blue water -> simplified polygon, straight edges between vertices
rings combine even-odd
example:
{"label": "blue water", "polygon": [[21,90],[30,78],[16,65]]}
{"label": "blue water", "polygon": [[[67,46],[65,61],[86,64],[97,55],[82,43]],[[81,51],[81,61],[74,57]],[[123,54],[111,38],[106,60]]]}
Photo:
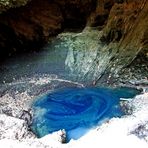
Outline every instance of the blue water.
{"label": "blue water", "polygon": [[34,114],[33,120],[32,129],[36,134],[38,137],[42,137],[48,134],[61,129],[65,129],[67,133],[67,142],[71,139],[77,139],[84,135],[90,128],[94,127],[102,122],[103,120],[108,119],[114,117],[120,117],[124,114],[121,109],[119,105],[120,99],[120,97],[124,97],[128,98],[132,97],[138,93],[138,91],[131,89],[122,88],[118,89],[96,88],[67,88],[67,89],[55,91],[42,96],[36,100],[33,104]]}

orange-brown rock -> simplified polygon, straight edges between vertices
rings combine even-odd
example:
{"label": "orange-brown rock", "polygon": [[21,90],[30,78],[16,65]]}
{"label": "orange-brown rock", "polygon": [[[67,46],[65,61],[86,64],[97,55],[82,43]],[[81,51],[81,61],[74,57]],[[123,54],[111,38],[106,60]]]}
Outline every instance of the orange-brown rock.
{"label": "orange-brown rock", "polygon": [[[13,42],[8,48],[10,48],[14,46],[14,48],[19,48],[16,46],[21,46],[22,43],[25,48],[27,48],[27,46],[30,46],[30,43],[40,42],[41,43],[47,40],[49,36],[54,35],[60,31],[63,20],[63,17],[59,7],[55,4],[47,0],[43,0],[45,1],[41,2],[38,0],[34,1],[33,1],[24,7],[17,8],[15,9],[11,9],[5,13],[3,13],[0,17],[0,23],[2,27],[5,30],[1,30],[1,35],[3,35],[3,37],[6,37],[7,43],[11,42],[11,37],[15,38],[16,42],[17,43]],[[6,34],[4,33],[7,32]]]}
{"label": "orange-brown rock", "polygon": [[[144,50],[148,50],[148,14],[148,1],[146,0],[140,0],[142,1],[136,0],[127,0],[122,3],[116,3],[112,6],[107,23],[104,28],[103,31],[104,34],[102,38],[106,43],[116,43],[116,45],[119,50],[119,60],[120,58],[122,62],[122,54],[127,55],[128,58],[129,56],[129,61],[132,61],[132,57],[134,59],[135,57],[131,56],[136,54],[137,53],[142,52]],[[146,51],[145,54],[147,53]]]}
{"label": "orange-brown rock", "polygon": [[85,27],[86,22],[87,18],[92,10],[93,8],[94,10],[95,5],[94,5],[96,0],[69,0],[71,1],[63,0],[43,0],[45,1],[37,0],[32,0],[32,1],[27,4],[27,5],[16,8],[10,9],[6,12],[3,12],[0,16],[0,48],[5,48],[6,53],[7,51],[6,50],[21,50],[26,49],[24,50],[35,48],[39,48],[43,43],[47,41],[50,36],[55,36],[65,28],[78,28]]}
{"label": "orange-brown rock", "polygon": [[87,25],[94,27],[90,28],[86,28],[81,34],[78,34],[75,40],[71,41],[72,47],[76,47],[77,51],[75,48],[70,48],[69,52],[69,56],[66,61],[66,63],[70,70],[78,76],[85,79],[94,78],[93,84],[101,83],[108,83],[110,84],[116,82],[122,77],[123,82],[128,81],[132,79],[140,79],[147,80],[148,78],[147,74],[148,70],[148,8],[148,1],[146,0],[98,0],[98,2],[95,11],[92,12],[88,20]]}
{"label": "orange-brown rock", "polygon": [[130,73],[133,73],[133,80],[136,76],[134,75],[142,75],[147,79],[146,72],[147,74],[148,66],[148,14],[148,1],[146,0],[123,0],[122,3],[114,3],[110,11],[109,16],[103,29],[102,28],[103,34],[101,40],[103,44],[107,44],[109,49],[117,50],[117,52],[114,58],[110,61],[110,65],[107,69],[112,69],[111,73],[117,74],[120,70],[120,75],[126,75],[125,73],[129,74],[127,78],[123,77],[124,81],[125,81],[129,78],[130,79],[132,74]]}
{"label": "orange-brown rock", "polygon": [[19,50],[37,48],[47,41],[50,36],[56,35],[60,32],[67,28],[77,29],[84,28],[86,24],[90,26],[98,27],[103,31],[103,35],[101,41],[105,44],[110,44],[115,43],[113,48],[118,48],[123,54],[126,51],[132,51],[130,52],[126,52],[127,56],[132,57],[128,59],[130,60],[135,58],[131,56],[131,54],[137,52],[138,55],[139,49],[143,53],[148,53],[143,51],[147,50],[148,38],[148,19],[147,15],[148,11],[148,0],[42,0],[33,0],[26,5],[16,8],[12,8],[0,15],[0,49],[5,48],[4,52]]}
{"label": "orange-brown rock", "polygon": [[88,25],[93,26],[97,26],[101,27],[107,23],[107,19],[109,15],[110,11],[110,10],[114,4],[115,2],[115,0],[97,0],[96,4],[96,8],[95,11],[93,11],[88,20]]}
{"label": "orange-brown rock", "polygon": [[[88,25],[97,27],[101,27],[102,32],[103,30],[103,35],[101,39],[101,41],[105,44],[114,44],[114,48],[118,48],[123,54],[127,54],[127,56],[132,57],[131,55],[136,52],[139,53],[139,51],[145,51],[145,55],[147,55],[148,51],[145,50],[148,50],[148,16],[148,1],[146,0],[98,0],[97,3],[96,10],[91,14],[88,23]],[[120,55],[122,55],[121,52]]]}

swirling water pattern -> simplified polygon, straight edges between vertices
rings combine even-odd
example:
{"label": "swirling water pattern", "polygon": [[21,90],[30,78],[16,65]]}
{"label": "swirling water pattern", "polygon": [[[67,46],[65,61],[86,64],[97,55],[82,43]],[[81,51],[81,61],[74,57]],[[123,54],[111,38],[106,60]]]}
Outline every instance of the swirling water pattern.
{"label": "swirling water pattern", "polygon": [[[123,115],[123,113],[120,108],[119,104],[119,100],[122,95],[120,97],[120,93],[109,89],[99,88],[70,88],[68,89],[55,91],[46,95],[43,96],[36,100],[33,105],[34,113],[32,128],[35,133],[36,133],[38,137],[41,137],[48,134],[61,129],[65,129],[67,133],[68,139],[68,140],[73,139],[77,139],[80,137],[91,128],[95,126],[104,119]],[[129,94],[129,98],[131,95],[133,94]]]}

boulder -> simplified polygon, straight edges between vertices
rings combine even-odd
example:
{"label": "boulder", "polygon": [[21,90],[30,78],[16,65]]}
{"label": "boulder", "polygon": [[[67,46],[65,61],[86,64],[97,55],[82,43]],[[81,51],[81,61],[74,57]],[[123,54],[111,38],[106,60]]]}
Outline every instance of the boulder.
{"label": "boulder", "polygon": [[19,119],[9,116],[8,116],[4,114],[0,114],[0,139],[4,139],[19,140],[25,139],[31,137],[33,137],[33,134],[32,133],[28,131],[28,126],[24,120]]}

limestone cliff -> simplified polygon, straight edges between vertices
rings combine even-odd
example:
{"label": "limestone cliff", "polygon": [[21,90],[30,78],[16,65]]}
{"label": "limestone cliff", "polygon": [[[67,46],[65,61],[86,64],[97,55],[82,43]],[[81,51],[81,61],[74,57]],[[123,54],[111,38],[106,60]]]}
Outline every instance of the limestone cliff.
{"label": "limestone cliff", "polygon": [[[148,1],[146,0],[128,0],[124,1],[118,0],[118,2],[114,3],[110,11],[108,19],[103,29],[103,34],[101,38],[102,43],[107,44],[108,48],[113,51],[114,51],[115,48],[117,51],[115,55],[111,60],[109,66],[105,71],[110,72],[116,74],[119,72],[121,75],[116,75],[116,78],[120,76],[120,78],[123,73],[128,73],[128,76],[123,78],[124,80],[128,80],[130,76],[132,72],[136,74],[132,77],[132,79],[136,79],[135,77],[142,74],[144,79],[147,80],[148,66],[148,18],[147,14],[148,12]],[[144,77],[145,74],[146,77]],[[135,70],[130,70],[133,69]]]}
{"label": "limestone cliff", "polygon": [[[91,26],[96,27],[94,31],[83,31],[81,35],[72,36],[71,38],[72,42],[70,44],[73,48],[69,50],[69,56],[67,57],[66,64],[70,69],[74,73],[78,73],[77,76],[88,79],[93,78],[94,80],[94,85],[98,82],[103,83],[115,83],[117,80],[123,82],[132,80],[143,79],[147,82],[148,64],[148,15],[147,17],[148,9],[148,3],[146,0],[140,1],[121,1],[117,2],[109,1],[103,1],[99,0],[96,9],[90,16],[88,21],[88,25]],[[79,50],[75,50],[75,43],[77,48]],[[72,38],[76,38],[74,42]]]}

